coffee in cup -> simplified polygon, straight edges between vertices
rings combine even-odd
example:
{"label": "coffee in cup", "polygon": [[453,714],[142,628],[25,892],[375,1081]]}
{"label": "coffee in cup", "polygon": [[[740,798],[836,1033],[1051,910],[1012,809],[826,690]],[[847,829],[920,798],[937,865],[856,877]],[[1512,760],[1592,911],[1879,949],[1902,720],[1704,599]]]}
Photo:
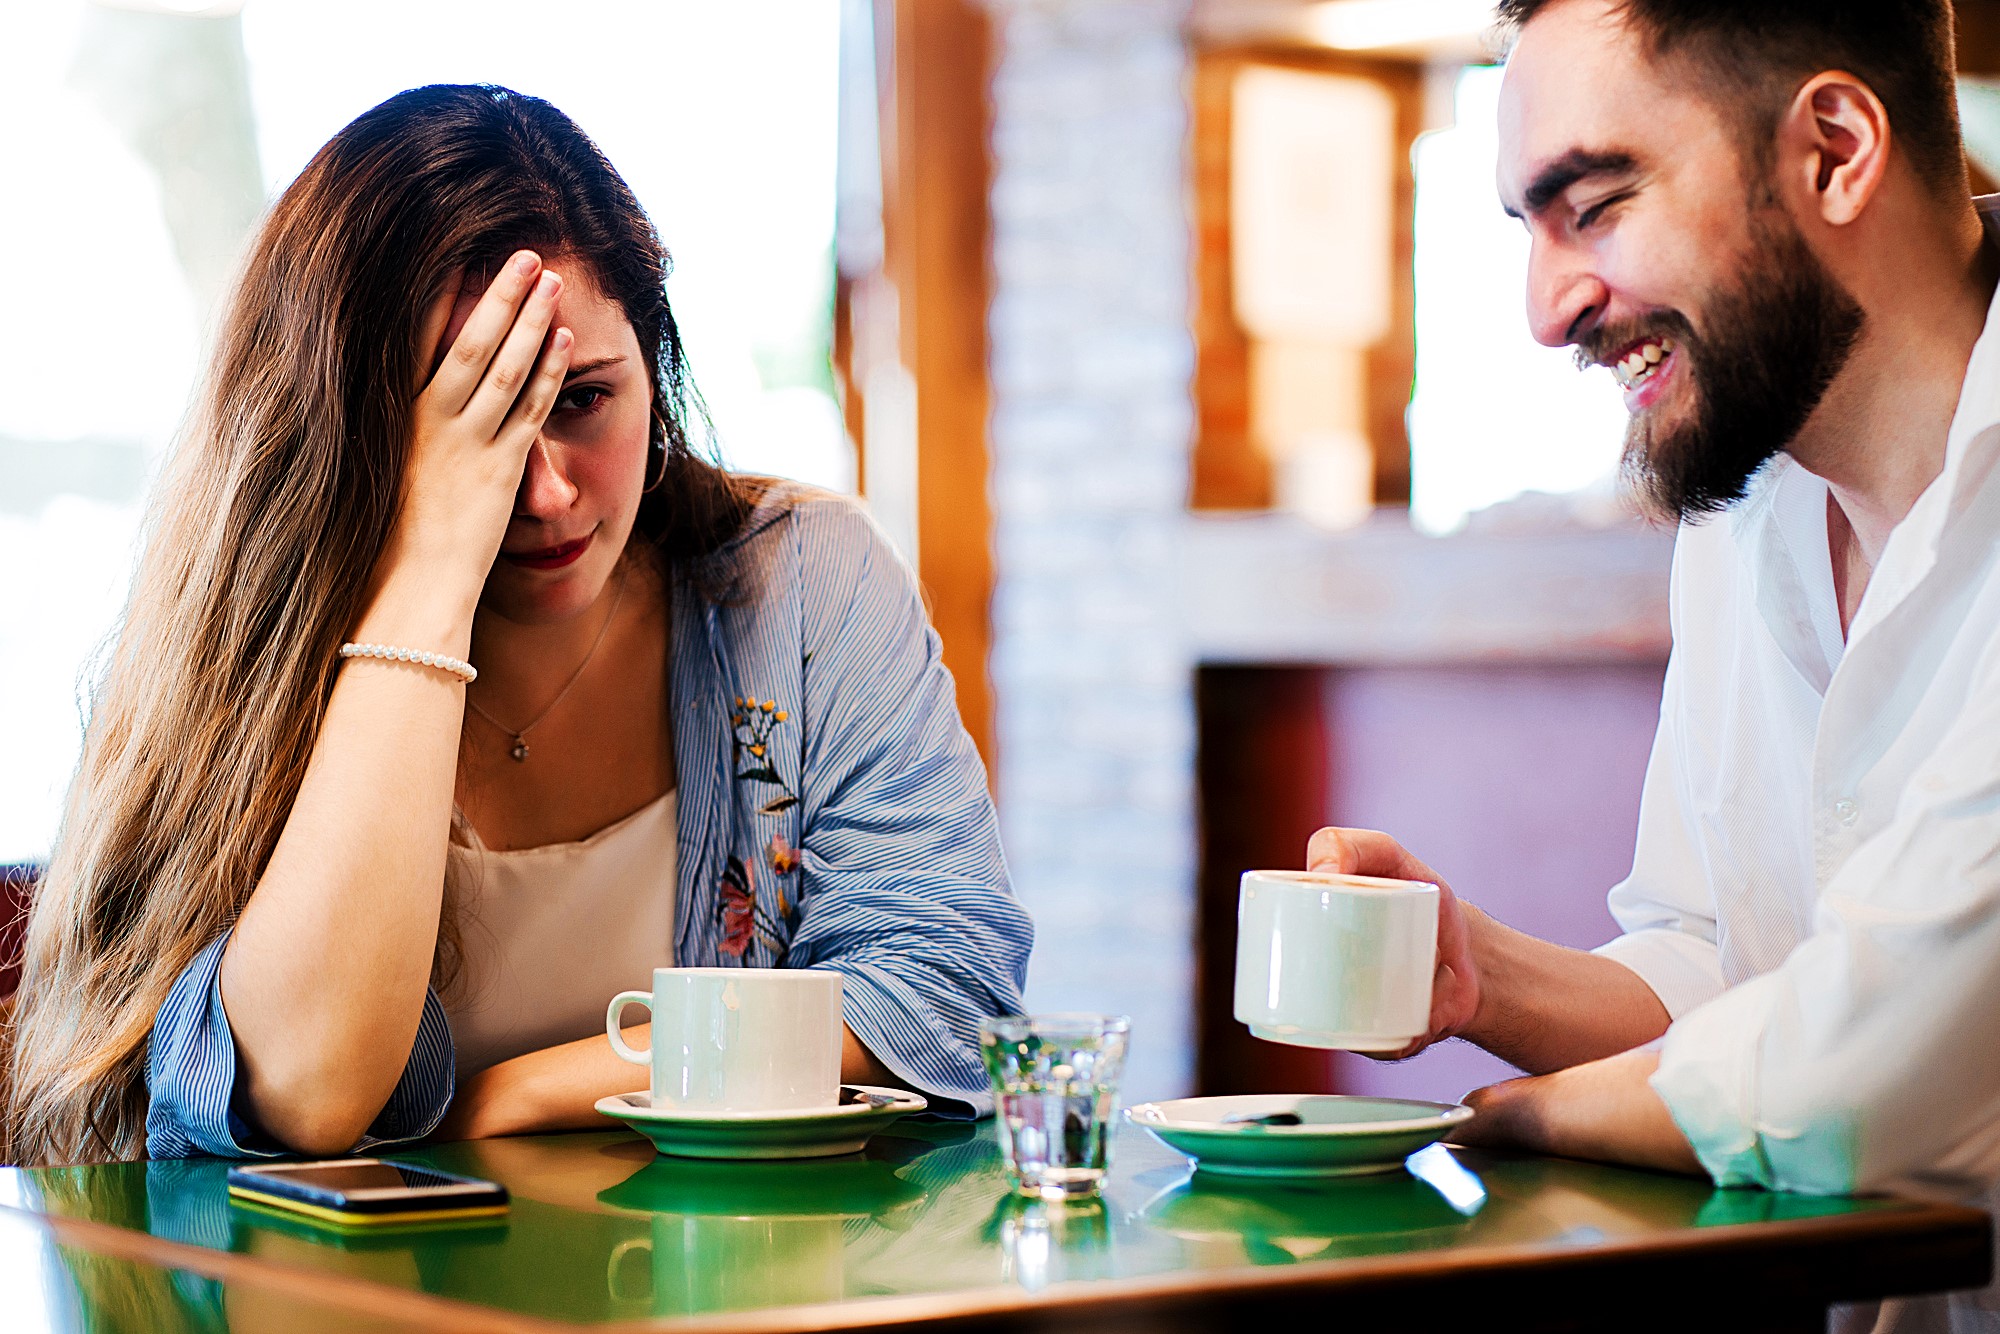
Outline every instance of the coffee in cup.
{"label": "coffee in cup", "polygon": [[1296,1045],[1367,1052],[1397,1052],[1428,1032],[1436,957],[1440,889],[1433,883],[1304,871],[1247,871],[1240,886],[1234,1014],[1256,1037]]}
{"label": "coffee in cup", "polygon": [[[840,974],[822,969],[662,968],[654,970],[652,992],[622,992],[609,1003],[606,1032],[615,1051],[625,1060],[651,1068],[651,1104],[657,1109],[727,1113],[779,1111],[838,1105],[843,1029]],[[652,1012],[651,1051],[637,1051],[623,1040],[619,1019],[626,1005],[646,1005]]]}

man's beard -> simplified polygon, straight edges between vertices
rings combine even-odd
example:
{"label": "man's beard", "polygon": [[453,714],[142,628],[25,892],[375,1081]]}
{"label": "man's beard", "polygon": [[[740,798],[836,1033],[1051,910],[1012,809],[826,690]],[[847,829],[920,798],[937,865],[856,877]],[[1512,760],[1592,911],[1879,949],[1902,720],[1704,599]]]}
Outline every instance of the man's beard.
{"label": "man's beard", "polygon": [[1794,224],[1767,206],[1752,218],[1748,264],[1739,283],[1707,301],[1700,334],[1680,311],[1665,311],[1636,325],[1597,331],[1579,351],[1598,361],[1646,335],[1671,337],[1693,408],[1676,426],[1635,415],[1627,435],[1622,469],[1628,484],[1645,505],[1666,517],[1686,521],[1723,511],[1746,494],[1750,481],[1770,459],[1793,442],[1849,359],[1866,322],[1863,310],[1814,255]]}

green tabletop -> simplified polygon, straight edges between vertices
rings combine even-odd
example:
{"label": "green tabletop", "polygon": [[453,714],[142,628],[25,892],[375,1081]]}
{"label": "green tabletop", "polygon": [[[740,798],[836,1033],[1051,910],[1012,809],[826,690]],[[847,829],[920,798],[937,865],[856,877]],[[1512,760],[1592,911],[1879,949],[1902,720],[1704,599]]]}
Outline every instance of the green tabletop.
{"label": "green tabletop", "polygon": [[395,1156],[505,1183],[515,1202],[505,1222],[359,1237],[230,1204],[221,1160],[0,1171],[0,1293],[14,1276],[40,1295],[29,1328],[250,1328],[259,1302],[350,1311],[351,1328],[635,1323],[774,1328],[829,1327],[976,1317],[999,1324],[1038,1313],[1149,1310],[1246,1312],[1246,1302],[1337,1301],[1388,1312],[1447,1301],[1533,1301],[1549,1310],[1627,1285],[1647,1265],[1670,1265],[1692,1285],[1758,1272],[1788,1310],[1823,1311],[1826,1301],[1984,1283],[1988,1240],[1983,1214],[1896,1201],[1811,1198],[1713,1189],[1697,1180],[1432,1147],[1394,1175],[1286,1185],[1207,1178],[1141,1130],[1122,1128],[1103,1201],[1059,1207],[1010,1196],[990,1127],[906,1120],[848,1159],[733,1164],[664,1158],[627,1131],[450,1144]]}

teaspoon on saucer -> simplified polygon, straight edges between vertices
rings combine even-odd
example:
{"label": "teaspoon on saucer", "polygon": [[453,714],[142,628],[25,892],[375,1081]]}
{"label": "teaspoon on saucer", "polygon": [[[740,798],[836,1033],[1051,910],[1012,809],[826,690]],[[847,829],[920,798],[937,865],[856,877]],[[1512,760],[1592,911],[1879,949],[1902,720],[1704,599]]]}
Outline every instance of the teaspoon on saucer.
{"label": "teaspoon on saucer", "polygon": [[1228,1114],[1221,1118],[1221,1124],[1230,1125],[1242,1125],[1262,1127],[1269,1126],[1296,1126],[1304,1124],[1298,1113],[1284,1112],[1257,1114],[1245,1112]]}
{"label": "teaspoon on saucer", "polygon": [[840,1099],[840,1105],[850,1105],[858,1103],[865,1103],[876,1109],[898,1105],[898,1099],[880,1094],[871,1093],[855,1087],[842,1085]]}

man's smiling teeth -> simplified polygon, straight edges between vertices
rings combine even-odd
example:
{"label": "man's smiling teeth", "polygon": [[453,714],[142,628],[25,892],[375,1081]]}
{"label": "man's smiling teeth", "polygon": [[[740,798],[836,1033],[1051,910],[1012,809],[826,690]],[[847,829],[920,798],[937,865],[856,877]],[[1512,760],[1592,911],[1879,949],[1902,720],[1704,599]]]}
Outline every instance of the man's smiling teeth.
{"label": "man's smiling teeth", "polygon": [[1640,345],[1620,360],[1609,364],[1615,377],[1623,388],[1631,389],[1647,381],[1674,347],[1670,339],[1662,338]]}

